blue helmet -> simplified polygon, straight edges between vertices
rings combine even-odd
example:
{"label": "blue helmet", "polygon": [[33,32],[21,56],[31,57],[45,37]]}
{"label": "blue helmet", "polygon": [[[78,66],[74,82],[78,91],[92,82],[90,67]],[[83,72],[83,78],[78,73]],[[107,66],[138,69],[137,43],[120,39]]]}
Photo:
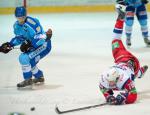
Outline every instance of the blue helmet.
{"label": "blue helmet", "polygon": [[19,7],[16,7],[15,12],[15,16],[17,17],[21,17],[26,16],[27,12],[25,7],[23,6]]}

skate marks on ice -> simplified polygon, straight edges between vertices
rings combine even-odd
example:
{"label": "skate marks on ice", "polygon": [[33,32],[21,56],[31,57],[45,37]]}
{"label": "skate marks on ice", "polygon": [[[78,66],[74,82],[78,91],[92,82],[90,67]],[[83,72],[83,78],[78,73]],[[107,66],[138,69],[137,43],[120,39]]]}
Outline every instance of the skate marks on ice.
{"label": "skate marks on ice", "polygon": [[28,86],[24,88],[17,88],[17,86],[8,86],[0,87],[0,91],[3,95],[4,94],[8,93],[6,94],[11,93],[12,95],[13,91],[15,94],[17,90],[18,92],[18,90],[21,91],[32,91],[36,90],[34,91],[39,90],[53,90],[63,87],[63,85],[58,85],[52,84],[54,85],[50,84],[41,84],[39,85],[35,84],[37,85]]}
{"label": "skate marks on ice", "polygon": [[45,89],[50,90],[58,89],[59,88],[64,86],[62,85],[54,85],[46,84],[42,84],[38,85],[40,84],[34,84],[36,85],[32,85],[32,90],[41,90]]}
{"label": "skate marks on ice", "polygon": [[150,100],[150,89],[142,91],[141,91],[137,94],[139,95],[138,98],[139,102],[141,100]]}
{"label": "skate marks on ice", "polygon": [[131,51],[131,52],[140,53],[144,53],[148,52],[146,53],[150,52],[150,46],[147,46],[143,47],[133,48],[131,47],[127,49]]}

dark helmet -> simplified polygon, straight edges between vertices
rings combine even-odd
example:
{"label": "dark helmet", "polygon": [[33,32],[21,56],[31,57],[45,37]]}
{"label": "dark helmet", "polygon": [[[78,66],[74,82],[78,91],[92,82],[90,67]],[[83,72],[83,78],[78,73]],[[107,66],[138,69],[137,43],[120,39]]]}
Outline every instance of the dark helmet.
{"label": "dark helmet", "polygon": [[23,6],[19,7],[16,7],[15,12],[15,16],[18,17],[22,17],[27,15],[27,12],[25,7]]}

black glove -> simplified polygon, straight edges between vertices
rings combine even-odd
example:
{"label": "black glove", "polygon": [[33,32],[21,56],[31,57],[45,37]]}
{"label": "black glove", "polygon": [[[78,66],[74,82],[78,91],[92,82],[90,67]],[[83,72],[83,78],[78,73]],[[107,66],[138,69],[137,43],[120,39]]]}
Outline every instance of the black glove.
{"label": "black glove", "polygon": [[5,42],[7,43],[3,43],[0,47],[0,52],[2,52],[6,54],[7,53],[13,49],[13,48],[9,42]]}
{"label": "black glove", "polygon": [[140,0],[142,1],[142,3],[146,4],[150,1],[146,0]]}
{"label": "black glove", "polygon": [[30,41],[31,40],[26,40],[21,44],[20,49],[22,52],[26,53],[30,51],[32,47],[32,45]]}
{"label": "black glove", "polygon": [[106,100],[108,104],[113,105],[117,104],[116,103],[116,99],[113,95],[109,95],[111,96],[108,96]]}
{"label": "black glove", "polygon": [[120,95],[119,93],[116,97],[116,105],[119,105],[124,104],[128,95],[128,93],[121,93]]}

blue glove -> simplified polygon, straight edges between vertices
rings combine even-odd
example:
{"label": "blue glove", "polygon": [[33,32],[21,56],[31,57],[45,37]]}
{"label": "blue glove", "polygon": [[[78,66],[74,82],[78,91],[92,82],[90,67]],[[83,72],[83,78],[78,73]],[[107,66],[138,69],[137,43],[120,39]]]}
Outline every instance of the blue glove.
{"label": "blue glove", "polygon": [[128,95],[128,93],[121,93],[117,95],[116,98],[116,105],[119,105],[124,104]]}

